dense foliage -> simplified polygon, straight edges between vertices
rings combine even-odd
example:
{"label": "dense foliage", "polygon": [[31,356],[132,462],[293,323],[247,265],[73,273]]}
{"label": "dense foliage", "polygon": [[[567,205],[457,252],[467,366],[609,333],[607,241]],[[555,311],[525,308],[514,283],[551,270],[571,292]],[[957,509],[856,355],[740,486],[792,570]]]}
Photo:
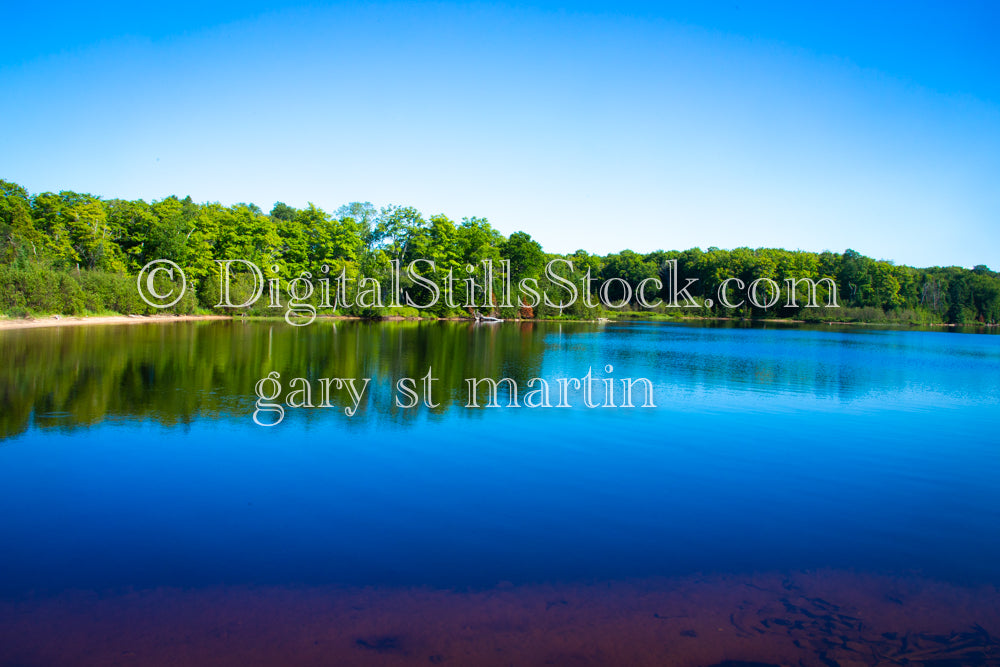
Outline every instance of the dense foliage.
{"label": "dense foliage", "polygon": [[[535,278],[543,290],[553,285],[545,276],[545,264],[556,256],[573,261],[575,282],[589,269],[596,281],[620,277],[633,289],[633,298],[619,309],[589,309],[581,300],[565,308],[543,304],[502,315],[590,317],[650,310],[674,316],[792,317],[815,320],[893,321],[917,323],[997,323],[1000,319],[1000,276],[985,266],[914,268],[866,257],[850,249],[842,253],[740,248],[637,253],[629,250],[598,257],[581,250],[566,256],[548,254],[524,231],[503,236],[486,219],[474,217],[455,222],[440,214],[426,218],[412,207],[390,206],[378,210],[369,203],[351,203],[330,214],[311,204],[300,210],[278,202],[268,214],[252,204],[197,203],[171,196],[155,202],[108,199],[72,192],[30,194],[18,184],[0,180],[0,311],[9,315],[52,313],[146,313],[154,310],[140,299],[134,283],[138,270],[151,260],[165,258],[183,266],[193,288],[171,311],[180,313],[212,308],[219,298],[218,259],[247,259],[262,267],[277,267],[284,282],[326,264],[332,275],[369,276],[389,285],[390,260],[432,259],[441,274],[452,269],[459,280],[468,265],[509,260],[515,285],[523,278]],[[796,307],[787,307],[785,298],[767,310],[746,303],[732,311],[715,302],[709,307],[701,302],[716,295],[721,282],[732,276],[747,285],[759,278],[768,278],[783,286],[788,278],[830,279],[837,285],[839,308],[805,308],[801,297]],[[682,284],[690,277],[699,281],[689,290],[702,305],[697,308],[640,308],[634,290],[645,278],[667,279],[667,261],[677,260]],[[442,303],[428,313],[441,316],[466,312]],[[339,313],[376,314],[373,309],[353,306]],[[620,282],[608,294],[616,300],[626,296]],[[253,307],[256,313],[266,312],[266,298]],[[827,302],[828,289],[822,288],[819,303]]]}

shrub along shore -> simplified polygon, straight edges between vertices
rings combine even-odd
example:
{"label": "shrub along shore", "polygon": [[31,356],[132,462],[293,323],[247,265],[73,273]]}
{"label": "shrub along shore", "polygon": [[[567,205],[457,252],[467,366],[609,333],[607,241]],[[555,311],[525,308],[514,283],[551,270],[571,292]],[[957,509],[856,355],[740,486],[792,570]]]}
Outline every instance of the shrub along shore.
{"label": "shrub along shore", "polygon": [[[504,236],[484,218],[472,217],[456,222],[441,214],[428,217],[411,207],[350,203],[330,214],[311,204],[300,210],[279,202],[267,213],[251,204],[198,203],[172,196],[156,201],[110,199],[67,191],[31,195],[16,183],[0,180],[0,315],[16,319],[58,316],[169,315],[219,316],[219,260],[243,258],[263,268],[284,285],[307,272],[317,284],[321,274],[347,277],[349,307],[321,310],[320,314],[372,318],[401,317],[445,318],[468,317],[472,309],[440,302],[428,309],[357,306],[365,276],[389,287],[393,262],[405,267],[415,260],[434,261],[438,283],[450,270],[458,284],[469,275],[465,267],[508,264],[513,285],[527,281],[554,301],[499,307],[502,286],[494,284],[486,311],[507,319],[724,318],[913,325],[971,324],[994,325],[1000,321],[1000,275],[985,266],[916,268],[870,258],[852,250],[815,252],[766,248],[660,250],[643,254],[629,250],[599,256],[583,250],[564,255],[547,253],[524,231]],[[808,288],[797,287],[793,307],[786,292],[772,307],[760,308],[744,299],[740,308],[725,308],[718,298],[720,284],[733,277],[746,286],[761,278],[784,288],[788,279],[818,282],[818,304],[828,303],[835,288],[838,307],[805,308]],[[169,259],[184,268],[189,287],[178,303],[162,311],[144,302],[135,283],[140,269],[154,259]],[[595,289],[610,279],[609,300],[621,307],[587,306],[582,298],[560,307],[569,294],[545,268],[553,260],[561,260],[559,274],[577,284],[589,272]],[[644,307],[636,292],[646,280],[648,302],[670,297],[670,261],[676,261],[679,286],[694,278],[690,291],[697,308]],[[247,309],[225,309],[229,315],[271,316],[285,312],[268,308],[267,294]],[[251,277],[243,273],[233,280],[235,299],[254,292]],[[401,287],[426,304],[427,288],[405,276]],[[307,300],[320,305],[319,289]]]}

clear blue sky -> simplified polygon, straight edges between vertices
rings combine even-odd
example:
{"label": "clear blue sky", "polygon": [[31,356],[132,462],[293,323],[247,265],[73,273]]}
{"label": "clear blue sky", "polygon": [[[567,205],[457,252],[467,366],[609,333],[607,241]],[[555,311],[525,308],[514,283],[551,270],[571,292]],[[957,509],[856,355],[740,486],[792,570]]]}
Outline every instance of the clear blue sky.
{"label": "clear blue sky", "polygon": [[301,207],[310,201],[330,211],[352,200],[414,205],[428,215],[485,216],[502,232],[527,231],[551,251],[760,246],[859,252],[916,266],[1000,264],[1000,2],[932,3],[601,3],[430,3],[264,4],[251,0],[213,5],[183,1],[159,8],[98,3],[78,6],[11,4],[4,8],[0,54],[0,176],[36,192],[69,189],[110,197],[155,199],[190,194],[196,201],[253,202],[268,211],[276,200]]}

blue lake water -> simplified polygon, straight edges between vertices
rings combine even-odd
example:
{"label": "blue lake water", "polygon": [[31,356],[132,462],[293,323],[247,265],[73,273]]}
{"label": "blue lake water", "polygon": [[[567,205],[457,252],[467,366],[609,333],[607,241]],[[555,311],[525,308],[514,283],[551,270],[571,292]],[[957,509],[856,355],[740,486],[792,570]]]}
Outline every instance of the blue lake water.
{"label": "blue lake water", "polygon": [[[951,582],[1000,584],[1000,336],[932,331],[654,324],[514,324],[322,322],[300,329],[269,323],[210,322],[0,332],[0,384],[5,406],[0,444],[0,597],[69,589],[256,584],[423,585],[475,589],[496,585],[823,568],[925,575]],[[655,387],[655,408],[585,408],[577,392],[571,408],[466,408],[465,377],[528,378],[582,377],[590,368],[596,377],[649,378]],[[372,387],[353,418],[339,408],[289,409],[283,423],[266,429],[253,423],[254,383],[272,370],[283,378],[370,377]],[[392,385],[401,376],[419,377],[433,367],[438,408],[394,408]]]}

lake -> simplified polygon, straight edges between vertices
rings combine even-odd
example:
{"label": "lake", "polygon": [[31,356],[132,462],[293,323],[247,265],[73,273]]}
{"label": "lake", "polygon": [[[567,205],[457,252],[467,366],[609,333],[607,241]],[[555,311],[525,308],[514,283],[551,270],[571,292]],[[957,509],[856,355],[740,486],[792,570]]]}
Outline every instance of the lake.
{"label": "lake", "polygon": [[[603,664],[615,661],[703,665],[742,660],[781,664],[850,664],[880,664],[877,654],[926,659],[992,660],[999,655],[1000,515],[1000,336],[984,333],[738,324],[372,322],[322,321],[298,329],[279,322],[191,322],[0,331],[0,508],[0,662],[173,663],[179,658],[248,665],[246,646],[260,661],[295,655],[293,662],[503,664]],[[291,378],[308,379],[315,401],[320,378],[370,379],[360,399],[331,388],[330,407],[287,407]],[[281,374],[283,419],[270,427],[254,423],[256,383],[273,371]],[[469,377],[516,381],[519,407],[509,407],[509,384],[501,385],[497,407],[467,407]],[[619,406],[623,378],[648,378],[656,407],[644,407],[639,386],[630,407],[602,407],[604,379],[612,377]],[[583,378],[589,371],[595,380],[594,408],[569,384],[568,407],[557,407],[558,378]],[[532,377],[550,382],[552,408],[523,405]],[[399,378],[414,378],[417,406],[397,405]],[[430,371],[435,381],[429,408],[420,381]],[[821,610],[833,620],[812,627]]]}

